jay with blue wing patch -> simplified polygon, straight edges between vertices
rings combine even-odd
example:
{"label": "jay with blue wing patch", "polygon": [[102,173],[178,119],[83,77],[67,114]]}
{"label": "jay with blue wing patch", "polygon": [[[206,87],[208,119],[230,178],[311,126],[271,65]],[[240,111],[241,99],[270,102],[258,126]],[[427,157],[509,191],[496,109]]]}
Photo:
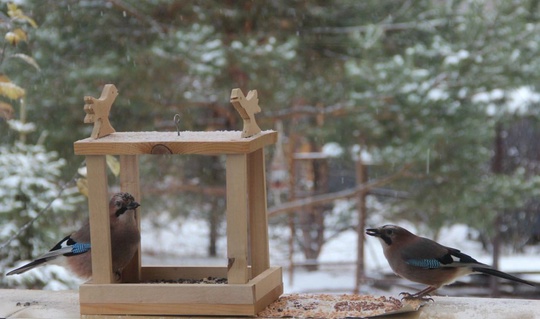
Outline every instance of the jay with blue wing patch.
{"label": "jay with blue wing patch", "polygon": [[[140,206],[129,193],[117,193],[111,199],[109,203],[109,211],[111,238],[111,245],[113,269],[118,278],[121,276],[122,269],[129,263],[137,251],[140,240],[140,234],[135,216],[135,209]],[[92,274],[92,269],[90,237],[90,230],[89,223],[87,220],[82,227],[77,231],[66,237],[56,244],[51,250],[35,259],[31,262],[9,272],[5,275],[21,274],[36,267],[49,263],[62,265],[68,268],[79,277],[85,279],[91,278]]]}
{"label": "jay with blue wing patch", "polygon": [[461,276],[476,273],[483,273],[533,286],[535,284],[500,271],[488,265],[479,262],[470,256],[463,253],[456,249],[444,246],[430,239],[417,236],[402,227],[391,225],[386,225],[381,227],[367,229],[365,234],[379,238],[386,258],[394,273],[403,278],[416,282],[428,285],[427,288],[415,294],[402,293],[408,298],[420,298],[441,287],[452,283]]}

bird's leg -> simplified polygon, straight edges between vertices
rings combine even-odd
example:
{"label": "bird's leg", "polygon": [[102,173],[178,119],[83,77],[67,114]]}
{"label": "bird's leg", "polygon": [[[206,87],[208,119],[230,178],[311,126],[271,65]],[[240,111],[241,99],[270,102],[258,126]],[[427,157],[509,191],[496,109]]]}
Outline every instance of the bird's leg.
{"label": "bird's leg", "polygon": [[399,295],[402,296],[402,300],[413,300],[415,299],[425,301],[433,301],[433,300],[429,295],[429,293],[437,289],[439,287],[428,286],[428,287],[421,291],[414,294],[412,294],[405,292],[400,293]]}
{"label": "bird's leg", "polygon": [[421,297],[428,294],[433,291],[437,289],[439,287],[429,286],[423,290],[413,295],[413,296],[417,297]]}

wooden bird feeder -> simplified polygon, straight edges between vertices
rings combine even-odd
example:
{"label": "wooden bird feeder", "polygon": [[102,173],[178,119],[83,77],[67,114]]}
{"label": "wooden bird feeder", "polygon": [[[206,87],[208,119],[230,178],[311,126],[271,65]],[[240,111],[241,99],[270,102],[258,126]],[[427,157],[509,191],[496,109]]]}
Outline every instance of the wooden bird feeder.
{"label": "wooden bird feeder", "polygon": [[[94,123],[92,137],[74,142],[75,154],[85,156],[87,165],[89,214],[91,233],[93,279],[80,287],[80,310],[82,315],[203,315],[254,316],[283,293],[282,272],[280,267],[270,267],[269,254],[264,155],[264,147],[276,143],[277,131],[260,131],[253,114],[260,111],[256,91],[250,91],[246,99],[239,89],[232,90],[231,102],[239,112],[244,122],[243,131],[191,132],[115,132],[108,119],[111,106],[118,92],[113,84],[105,85],[102,95],[99,99],[85,97],[85,123]],[[106,155],[119,155],[121,167],[120,178],[120,187],[122,191],[131,193],[138,201],[142,200],[139,182],[139,158],[140,154],[175,154],[226,155],[226,193],[227,249],[228,265],[187,267],[145,267],[141,265],[140,247],[135,257],[122,274],[122,282],[116,283],[111,264],[111,248],[108,211],[108,188],[106,170]],[[201,279],[209,276],[227,278],[227,284],[177,284],[149,282],[183,279]],[[140,222],[140,211],[136,219]]]}

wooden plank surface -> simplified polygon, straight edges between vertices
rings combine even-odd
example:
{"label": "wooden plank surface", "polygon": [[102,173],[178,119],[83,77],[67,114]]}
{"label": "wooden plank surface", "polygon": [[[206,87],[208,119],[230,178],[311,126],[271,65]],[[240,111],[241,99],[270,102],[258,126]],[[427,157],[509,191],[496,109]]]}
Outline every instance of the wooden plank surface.
{"label": "wooden plank surface", "polygon": [[68,319],[80,318],[79,298],[78,291],[47,291],[37,290],[15,289],[0,289],[0,318],[32,318],[41,319],[45,318]]}
{"label": "wooden plank surface", "polygon": [[[479,298],[473,297],[441,297],[435,296],[433,302],[422,308],[417,313],[403,314],[399,318],[416,318],[420,319],[435,318],[468,319],[472,318],[485,319],[498,319],[517,318],[540,319],[540,300]],[[87,319],[118,319],[119,315],[103,316],[86,315],[80,316],[80,311],[77,291],[50,291],[15,289],[0,289],[0,318],[18,318],[41,319],[45,318],[66,319],[82,318]],[[144,319],[155,319],[156,316],[129,316],[129,318]],[[166,319],[178,319],[187,317],[171,316]],[[209,317],[197,317],[201,319]]]}
{"label": "wooden plank surface", "polygon": [[[540,319],[540,300],[479,298],[473,297],[443,297],[435,296],[433,302],[422,308],[419,312],[400,316],[400,318],[416,318],[420,319],[437,318],[467,319],[471,318],[486,319],[498,319],[517,318]],[[41,319],[45,318],[66,319],[82,318],[87,319],[118,319],[119,315],[103,316],[86,315],[80,316],[80,311],[77,291],[50,291],[15,289],[0,289],[0,318],[18,318]],[[144,319],[155,319],[156,316],[129,316],[129,318]],[[187,317],[171,316],[166,319],[178,319]],[[201,319],[206,317],[196,317]]]}
{"label": "wooden plank surface", "polygon": [[[85,304],[81,305],[81,312],[86,315],[101,314],[105,311],[109,311],[109,314],[116,314],[135,313],[143,315],[151,315],[155,314],[164,315],[173,315],[181,313],[187,313],[198,316],[202,315],[229,316],[242,316],[253,315],[256,313],[254,305],[248,304],[214,304],[202,306],[199,304],[140,304],[124,303],[108,304]],[[100,315],[94,318],[102,318]]]}
{"label": "wooden plank surface", "polygon": [[146,283],[142,284],[106,284],[102,285],[86,284],[80,287],[80,304],[88,304],[117,303],[132,304],[142,303],[149,304],[197,304],[201,305],[214,304],[253,304],[253,298],[252,285],[201,284],[151,284]]}
{"label": "wooden plank surface", "polygon": [[75,155],[101,155],[105,154],[114,155],[123,155],[152,154],[156,147],[160,148],[160,153],[167,149],[169,154],[202,154],[206,155],[229,154],[246,154],[268,145],[274,144],[277,140],[277,132],[269,130],[248,138],[241,138],[241,131],[193,132],[181,132],[179,137],[176,132],[116,132],[103,138],[95,139],[87,138],[74,143]]}
{"label": "wooden plank surface", "polygon": [[[141,195],[139,181],[140,181],[139,174],[139,155],[120,155],[120,187],[122,192],[127,192],[134,196],[135,200],[136,201],[143,206],[136,209],[136,217],[139,229],[141,229],[141,209],[144,209],[143,203],[141,203]],[[125,267],[122,273],[122,282],[140,282],[141,275],[140,271],[141,263],[141,245],[139,242],[138,249],[130,263]]]}
{"label": "wooden plank surface", "polygon": [[282,294],[283,292],[282,271],[282,267],[270,267],[252,280],[253,281],[249,281],[254,285],[254,290],[255,300],[260,300],[265,296],[272,292],[277,288],[279,292],[278,296]]}
{"label": "wooden plank surface", "polygon": [[108,187],[106,169],[106,156],[99,156],[86,156],[89,196],[88,200],[89,204],[89,216],[91,236],[92,276],[93,281],[100,284],[111,283],[115,280],[112,270],[111,242],[110,229]]}
{"label": "wooden plank surface", "polygon": [[264,149],[260,149],[248,154],[248,180],[249,202],[250,244],[250,254],[252,270],[252,276],[257,276],[270,267],[269,253],[268,224],[267,215],[266,179],[265,174],[265,168]]}
{"label": "wooden plank surface", "polygon": [[228,271],[228,280],[229,284],[245,284],[249,280],[248,263],[248,212],[247,165],[247,155],[228,155],[226,161],[226,191],[227,209],[226,213],[227,227],[227,243]]}

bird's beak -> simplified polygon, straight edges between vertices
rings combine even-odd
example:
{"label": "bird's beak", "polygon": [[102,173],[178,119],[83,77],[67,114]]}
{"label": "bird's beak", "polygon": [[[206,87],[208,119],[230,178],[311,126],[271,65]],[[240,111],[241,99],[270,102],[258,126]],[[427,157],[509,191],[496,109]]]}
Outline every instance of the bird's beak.
{"label": "bird's beak", "polygon": [[380,237],[380,233],[379,229],[375,228],[368,228],[370,229],[366,229],[366,234],[371,236]]}
{"label": "bird's beak", "polygon": [[137,202],[133,201],[131,203],[127,205],[127,209],[132,210],[133,210],[140,206],[141,205]]}

